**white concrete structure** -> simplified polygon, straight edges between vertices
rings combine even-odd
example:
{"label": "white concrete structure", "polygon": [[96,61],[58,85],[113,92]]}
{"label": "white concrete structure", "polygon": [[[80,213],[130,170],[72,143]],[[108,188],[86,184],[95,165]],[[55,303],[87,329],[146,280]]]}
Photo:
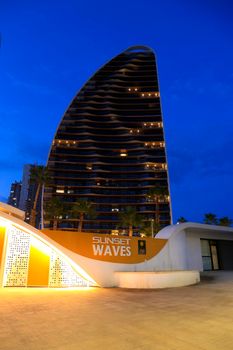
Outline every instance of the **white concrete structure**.
{"label": "white concrete structure", "polygon": [[[55,240],[59,232],[54,230],[54,239],[27,224],[23,220],[24,216],[22,211],[0,202],[0,223],[3,230],[0,247],[2,257],[1,274],[12,273],[12,281],[17,278],[11,270],[11,265],[21,273],[20,266],[12,265],[15,254],[20,254],[21,264],[25,270],[28,263],[28,257],[24,262],[26,251],[32,258],[34,269],[38,275],[37,266],[44,261],[43,251],[51,257],[47,261],[47,270],[51,272],[51,266],[54,254],[58,257],[60,262],[72,268],[70,275],[74,272],[90,284],[94,284],[103,287],[150,288],[159,288],[189,285],[199,281],[199,271],[203,271],[203,264],[209,269],[218,269],[233,270],[233,228],[193,223],[186,223],[169,226],[160,231],[154,239],[150,238],[146,239],[133,237],[123,237],[114,238],[114,236],[100,235],[101,239],[95,234],[83,234],[83,251],[79,249],[80,242],[77,238],[81,236],[77,232],[73,232],[73,244],[67,246],[67,242]],[[109,254],[102,253],[97,257],[93,252],[93,243],[99,238]],[[151,252],[149,256],[138,250],[139,244],[144,242],[147,246],[146,250]],[[35,248],[41,250],[41,255],[36,254],[41,260],[35,261]],[[112,252],[116,252],[115,260],[111,262]],[[62,238],[69,234],[60,231]],[[87,256],[84,252],[89,249],[91,255]],[[3,278],[2,282],[3,286],[13,282],[5,283]],[[35,277],[31,271],[31,281]],[[160,249],[152,250],[160,245]],[[24,246],[27,239],[28,247]],[[47,281],[51,285],[51,278]],[[12,244],[9,249],[10,239]],[[7,254],[7,248],[11,255]],[[120,256],[119,252],[125,253]],[[27,270],[24,274],[26,279]],[[46,253],[49,249],[50,254]]]}
{"label": "white concrete structure", "polygon": [[153,289],[166,288],[179,287],[196,284],[200,282],[200,275],[198,271],[163,271],[159,272],[116,272],[115,274],[117,281],[117,286],[124,288],[133,288],[148,289],[155,288]]}
{"label": "white concrete structure", "polygon": [[24,220],[25,218],[25,212],[21,210],[10,205],[6,204],[2,202],[0,202],[0,212],[5,213],[11,216],[13,216],[19,219]]}
{"label": "white concrete structure", "polygon": [[[161,230],[156,236],[156,238],[161,238],[169,240],[164,248],[154,259],[154,263],[156,270],[194,270],[203,271],[203,262],[201,248],[201,239],[220,241],[227,241],[225,242],[233,241],[233,227],[228,227],[202,224],[196,223],[189,222],[170,226],[169,226]],[[229,262],[232,263],[232,270],[233,268],[233,249],[232,252],[232,260]]]}

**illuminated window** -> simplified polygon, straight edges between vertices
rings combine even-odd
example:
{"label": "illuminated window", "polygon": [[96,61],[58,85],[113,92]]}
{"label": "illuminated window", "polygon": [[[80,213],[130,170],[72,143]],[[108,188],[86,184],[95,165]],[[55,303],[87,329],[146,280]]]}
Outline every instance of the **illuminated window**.
{"label": "illuminated window", "polygon": [[151,97],[159,97],[159,95],[160,97],[159,92],[146,92],[145,94],[145,92],[141,94],[142,97],[146,97],[144,96]]}
{"label": "illuminated window", "polygon": [[127,150],[123,149],[120,151],[120,156],[122,157],[126,157],[127,155]]}
{"label": "illuminated window", "polygon": [[167,164],[165,163],[154,163],[150,162],[152,163],[146,163],[145,165],[145,169],[149,170],[160,171],[167,170]]}
{"label": "illuminated window", "polygon": [[119,212],[119,209],[117,208],[112,208],[111,211],[114,212]]}
{"label": "illuminated window", "polygon": [[130,133],[136,135],[134,134],[138,134],[142,131],[139,129],[130,129]]}
{"label": "illuminated window", "polygon": [[144,143],[144,146],[148,148],[162,148],[166,145],[165,144],[164,142],[148,142]]}
{"label": "illuminated window", "polygon": [[56,193],[64,193],[64,189],[56,189]]}
{"label": "illuminated window", "polygon": [[57,140],[53,140],[53,145],[54,145],[58,147],[76,147],[78,144],[78,142],[74,140],[59,140],[55,139]]}
{"label": "illuminated window", "polygon": [[144,128],[152,128],[156,127],[157,128],[161,128],[163,124],[161,123],[163,122],[144,122],[143,125]]}
{"label": "illuminated window", "polygon": [[88,170],[92,170],[93,168],[92,164],[90,163],[89,162],[86,166],[87,171]]}

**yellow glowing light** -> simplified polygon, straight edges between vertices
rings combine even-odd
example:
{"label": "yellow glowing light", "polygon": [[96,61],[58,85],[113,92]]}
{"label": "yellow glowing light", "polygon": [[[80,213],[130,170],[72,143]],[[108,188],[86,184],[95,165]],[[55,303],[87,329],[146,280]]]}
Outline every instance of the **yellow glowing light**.
{"label": "yellow glowing light", "polygon": [[5,220],[1,218],[0,219],[0,227],[3,227],[7,229],[11,226],[10,222]]}
{"label": "yellow glowing light", "polygon": [[42,252],[47,255],[50,255],[51,253],[51,248],[47,245],[34,237],[31,237],[31,245],[33,246]]}
{"label": "yellow glowing light", "polygon": [[62,189],[56,189],[56,193],[64,193],[64,190]]}
{"label": "yellow glowing light", "polygon": [[87,164],[86,169],[88,170],[92,170],[92,164]]}
{"label": "yellow glowing light", "polygon": [[[27,224],[23,222],[18,224],[18,220],[12,217],[9,218],[4,219],[6,218],[0,218],[0,224],[2,227],[9,228],[16,228],[20,230],[25,233],[29,234],[31,238],[35,239],[33,242],[34,244],[36,239],[40,242],[35,243],[38,245],[44,250],[51,248],[51,251],[55,252],[58,256],[60,256],[72,267],[74,271],[84,279],[89,283],[96,285],[98,285],[96,283],[83,269],[67,256],[60,250],[56,247],[56,242],[50,242],[50,239],[40,232],[40,236],[37,232],[38,230]],[[2,212],[1,213],[2,216],[8,216],[10,216],[6,214]],[[44,247],[47,246],[48,248]],[[42,245],[44,244],[45,246]]]}

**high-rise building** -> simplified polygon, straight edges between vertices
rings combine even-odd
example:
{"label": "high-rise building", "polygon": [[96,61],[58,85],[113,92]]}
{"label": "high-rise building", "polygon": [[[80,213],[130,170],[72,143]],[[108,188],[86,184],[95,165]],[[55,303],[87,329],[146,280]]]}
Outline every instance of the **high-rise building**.
{"label": "high-rise building", "polygon": [[15,181],[15,182],[11,184],[10,193],[9,197],[8,198],[8,204],[13,206],[17,208],[19,208],[19,204],[21,192],[22,184],[21,182]]}
{"label": "high-rise building", "polygon": [[31,164],[25,164],[23,168],[22,185],[21,193],[20,197],[19,206],[18,208],[24,211],[26,211],[26,204],[28,197],[29,188],[30,178]]}
{"label": "high-rise building", "polygon": [[[17,207],[25,212],[25,220],[28,224],[30,221],[31,211],[33,206],[36,192],[37,188],[36,184],[32,183],[30,175],[31,175],[31,169],[37,165],[25,164],[23,170],[23,174],[22,181],[19,182],[15,181],[11,186],[10,195],[8,200],[8,204]],[[40,227],[41,217],[41,193],[40,193],[37,205],[36,226],[38,228]]]}
{"label": "high-rise building", "polygon": [[[148,191],[152,188],[161,188],[169,191],[165,145],[156,62],[154,53],[150,48],[142,46],[129,48],[104,65],[82,88],[72,101],[64,115],[55,135],[47,164],[52,180],[51,186],[45,188],[44,199],[45,204],[51,197],[58,197],[71,208],[74,202],[81,198],[92,202],[98,214],[97,218],[93,219],[86,217],[84,222],[83,231],[106,233],[114,232],[119,226],[119,212],[123,211],[127,206],[135,207],[142,216],[144,220],[149,221],[155,219],[156,203],[148,199]],[[170,210],[170,199],[168,195],[159,201],[159,222],[162,227],[170,224],[171,219]],[[75,219],[65,213],[60,222],[60,228],[72,229]],[[47,227],[53,223],[45,222]]]}

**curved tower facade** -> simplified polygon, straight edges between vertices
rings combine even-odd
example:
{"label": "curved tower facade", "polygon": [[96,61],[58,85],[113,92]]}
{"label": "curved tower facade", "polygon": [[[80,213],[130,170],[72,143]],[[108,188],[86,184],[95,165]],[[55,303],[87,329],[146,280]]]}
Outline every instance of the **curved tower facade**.
{"label": "curved tower facade", "polygon": [[[65,113],[54,138],[47,165],[51,175],[52,184],[45,188],[44,197],[44,203],[53,197],[58,197],[71,208],[75,201],[81,198],[92,202],[98,216],[94,219],[85,217],[82,231],[109,233],[119,229],[119,213],[127,206],[135,207],[146,222],[154,219],[159,208],[159,222],[162,227],[170,224],[170,210],[169,195],[160,200],[156,210],[156,204],[147,197],[148,191],[152,188],[161,188],[169,190],[165,146],[156,63],[154,53],[150,48],[138,46],[130,48],[115,57],[100,69],[96,73],[83,87],[75,97]],[[77,219],[71,217],[68,210],[60,219],[60,229],[72,229]],[[53,223],[45,222],[45,226],[49,227]]]}

